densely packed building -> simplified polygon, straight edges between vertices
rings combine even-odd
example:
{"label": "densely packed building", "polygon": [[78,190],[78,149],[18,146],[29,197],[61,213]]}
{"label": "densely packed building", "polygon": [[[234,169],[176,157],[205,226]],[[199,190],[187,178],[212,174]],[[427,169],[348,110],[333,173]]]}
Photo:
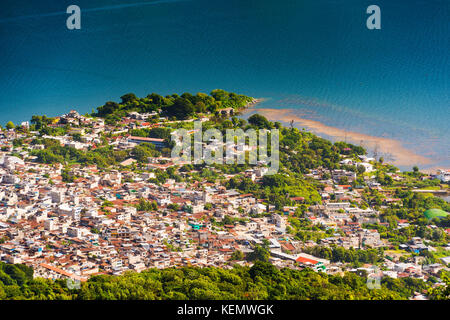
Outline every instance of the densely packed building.
{"label": "densely packed building", "polygon": [[[190,184],[169,179],[162,185],[148,181],[156,177],[153,169],[166,170],[174,165],[168,157],[149,157],[145,170],[133,170],[134,158],[124,160],[118,168],[101,169],[94,165],[85,166],[71,165],[69,174],[77,178],[70,182],[63,181],[63,164],[39,164],[29,151],[43,149],[44,145],[13,146],[13,140],[24,138],[16,130],[3,131],[0,141],[2,152],[0,163],[0,259],[9,263],[23,263],[34,268],[36,276],[51,278],[68,278],[83,281],[96,274],[120,274],[127,270],[140,271],[149,268],[163,268],[186,265],[230,267],[228,262],[235,251],[251,252],[255,244],[267,244],[270,249],[272,263],[277,266],[297,268],[312,267],[318,271],[334,273],[346,271],[342,263],[318,258],[303,252],[303,248],[318,245],[313,241],[298,241],[286,230],[290,227],[289,217],[295,214],[297,206],[284,207],[281,213],[250,194],[244,194],[227,188],[219,182]],[[389,242],[381,238],[378,230],[362,228],[364,224],[380,224],[379,213],[373,207],[361,208],[356,205],[361,199],[361,190],[350,186],[356,178],[355,173],[344,169],[334,170],[327,177],[325,168],[316,168],[307,175],[325,185],[320,192],[323,203],[309,206],[305,215],[313,225],[320,225],[334,231],[319,241],[322,246],[336,245],[348,249],[356,249],[389,247]],[[121,127],[105,124],[103,120],[81,116],[75,110],[54,120],[53,127],[72,125],[70,133],[62,136],[49,135],[42,138],[55,139],[60,145],[82,150],[94,149],[106,136],[110,145],[119,150],[127,150],[143,142],[152,143],[159,147],[165,140],[130,136],[128,129],[163,125],[167,119],[151,124],[146,121],[155,114],[131,113],[123,119]],[[399,262],[394,258],[385,262],[384,276],[425,278],[446,267],[446,262],[423,266],[417,261]],[[266,174],[267,168],[258,165],[242,173],[256,183]],[[404,249],[416,252],[430,249],[419,239],[403,244]],[[156,204],[149,210],[138,210],[141,199]],[[365,158],[359,162],[369,173],[372,169],[371,159]],[[382,187],[373,180],[367,180],[369,186],[382,192]],[[299,205],[304,202],[302,196],[290,199]],[[394,203],[399,199],[387,197],[385,202]],[[399,222],[399,228],[408,225],[408,221]],[[225,223],[230,217],[240,222]],[[371,271],[371,266],[367,265],[360,269]],[[343,160],[347,166],[353,160]],[[226,179],[232,178],[234,174],[227,174]],[[339,184],[343,179],[350,184]],[[37,137],[39,132],[30,132]],[[33,139],[28,136],[26,143]]]}

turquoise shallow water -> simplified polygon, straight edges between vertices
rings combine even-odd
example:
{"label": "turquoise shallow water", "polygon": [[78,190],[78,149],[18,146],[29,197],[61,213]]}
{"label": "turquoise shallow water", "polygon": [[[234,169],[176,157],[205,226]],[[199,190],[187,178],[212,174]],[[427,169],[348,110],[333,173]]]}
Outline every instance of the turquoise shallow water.
{"label": "turquoise shallow water", "polygon": [[[244,93],[252,96],[269,98],[262,106],[272,108],[295,108],[301,116],[333,126],[372,135],[398,139],[415,152],[434,159],[432,166],[450,167],[449,111],[450,107],[450,0],[379,0],[375,1],[351,0],[280,1],[270,0],[169,0],[165,1],[85,0],[76,1],[82,11],[82,30],[68,31],[65,25],[65,10],[73,1],[23,1],[3,0],[0,6],[0,36],[1,42],[0,65],[0,123],[26,121],[34,114],[58,115],[74,108],[86,113],[108,100],[118,100],[123,93],[133,92],[141,96],[154,92],[165,94],[187,92],[206,92],[218,88]],[[365,27],[366,7],[374,3],[381,7],[382,30],[370,31]]]}

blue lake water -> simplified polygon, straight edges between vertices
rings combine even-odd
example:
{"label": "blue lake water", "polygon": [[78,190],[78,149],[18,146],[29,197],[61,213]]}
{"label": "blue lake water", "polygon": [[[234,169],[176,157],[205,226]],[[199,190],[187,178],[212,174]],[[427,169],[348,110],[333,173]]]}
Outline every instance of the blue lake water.
{"label": "blue lake water", "polygon": [[[118,101],[122,94],[132,92],[144,96],[154,91],[163,94],[190,92],[209,92],[216,87],[267,99],[263,107],[298,109],[299,115],[333,126],[372,135],[397,139],[416,152],[434,159],[433,166],[450,167],[450,136],[449,132],[450,110],[450,0],[316,0],[312,1],[274,0],[163,0],[159,1],[115,0],[44,1],[2,0],[0,7],[0,123],[26,121],[34,114],[59,115],[73,108],[86,113],[109,100]],[[71,31],[66,28],[66,8],[72,4],[80,5],[82,13],[82,29]],[[381,8],[382,30],[366,29],[366,7],[375,3]]]}

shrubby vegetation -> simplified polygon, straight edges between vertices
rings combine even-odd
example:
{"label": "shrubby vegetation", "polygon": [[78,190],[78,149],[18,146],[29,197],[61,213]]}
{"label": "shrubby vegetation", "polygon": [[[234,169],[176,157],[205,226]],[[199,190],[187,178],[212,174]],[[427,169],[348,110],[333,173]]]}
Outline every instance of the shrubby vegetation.
{"label": "shrubby vegetation", "polygon": [[329,260],[332,262],[340,262],[351,263],[356,266],[358,266],[364,263],[371,264],[376,264],[383,261],[383,253],[382,249],[363,249],[365,250],[351,248],[347,249],[337,246],[330,247],[320,246],[316,246],[311,248],[305,248],[304,251],[315,256]]}
{"label": "shrubby vegetation", "polygon": [[86,151],[60,145],[59,141],[51,139],[36,139],[32,142],[36,144],[40,143],[44,145],[46,149],[33,151],[32,155],[37,157],[37,161],[41,163],[50,164],[58,163],[90,165],[95,164],[100,167],[106,167],[117,164],[132,156],[140,162],[147,162],[147,158],[161,155],[160,151],[156,150],[155,145],[148,143],[143,143],[130,150],[116,150],[111,146],[107,145],[91,150]]}
{"label": "shrubby vegetation", "polygon": [[155,201],[150,201],[146,200],[143,198],[141,198],[136,206],[137,211],[156,211],[158,208],[157,202]]}
{"label": "shrubby vegetation", "polygon": [[144,137],[155,138],[164,139],[170,141],[170,129],[161,127],[154,127],[156,128],[146,129],[148,128],[142,129],[135,129],[131,131],[131,135],[135,136]]}

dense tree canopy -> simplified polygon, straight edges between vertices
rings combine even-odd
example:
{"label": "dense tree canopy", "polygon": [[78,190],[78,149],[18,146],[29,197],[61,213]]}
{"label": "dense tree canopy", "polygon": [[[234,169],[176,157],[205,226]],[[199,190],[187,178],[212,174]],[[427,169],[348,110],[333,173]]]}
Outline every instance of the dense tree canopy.
{"label": "dense tree canopy", "polygon": [[97,108],[97,112],[92,115],[105,118],[107,123],[113,123],[118,121],[132,111],[141,112],[149,112],[162,110],[162,114],[169,117],[173,117],[179,120],[184,120],[190,118],[196,113],[203,113],[208,112],[213,113],[219,109],[231,107],[236,109],[244,107],[248,103],[252,101],[252,98],[242,95],[227,92],[220,89],[211,91],[211,95],[200,93],[193,95],[189,93],[184,93],[180,96],[176,94],[169,95],[165,97],[155,93],[150,94],[143,98],[138,98],[134,93],[129,93],[122,96],[120,103],[110,101]]}
{"label": "dense tree canopy", "polygon": [[[101,275],[92,277],[86,282],[81,283],[81,289],[69,289],[64,279],[53,281],[40,278],[33,279],[33,270],[23,265],[11,265],[0,263],[0,299],[76,299],[93,300],[144,299],[148,300],[163,299],[192,299],[196,300],[217,299],[255,300],[264,299],[327,299],[331,300],[356,299],[407,299],[417,290],[425,286],[414,279],[383,279],[381,289],[368,290],[366,277],[352,273],[347,273],[343,276],[315,272],[310,269],[298,270],[286,268],[280,270],[269,263],[258,261],[250,268],[236,265],[230,270],[212,267],[203,268],[191,267],[160,269],[150,269],[140,273],[128,272],[120,276]],[[431,298],[448,299],[448,285],[432,292]]]}

